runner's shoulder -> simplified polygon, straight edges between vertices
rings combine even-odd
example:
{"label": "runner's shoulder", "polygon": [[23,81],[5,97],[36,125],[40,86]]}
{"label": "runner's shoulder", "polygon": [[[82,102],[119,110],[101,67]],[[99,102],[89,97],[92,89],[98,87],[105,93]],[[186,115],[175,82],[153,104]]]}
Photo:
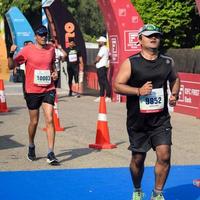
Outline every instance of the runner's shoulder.
{"label": "runner's shoulder", "polygon": [[141,58],[141,57],[140,53],[136,53],[138,54],[135,54],[129,57],[129,60],[132,61],[136,60]]}
{"label": "runner's shoulder", "polygon": [[164,62],[169,65],[170,63],[173,67],[174,65],[174,61],[172,57],[162,54],[160,54],[160,58],[163,59]]}

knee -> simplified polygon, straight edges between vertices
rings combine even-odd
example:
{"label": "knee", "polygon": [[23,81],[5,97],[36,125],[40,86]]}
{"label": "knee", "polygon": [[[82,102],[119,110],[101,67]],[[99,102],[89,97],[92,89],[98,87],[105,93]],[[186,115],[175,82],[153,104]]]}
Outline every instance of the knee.
{"label": "knee", "polygon": [[164,155],[160,155],[157,159],[157,162],[160,164],[165,165],[169,165],[170,163],[170,154],[162,154]]}
{"label": "knee", "polygon": [[45,120],[47,125],[52,125],[53,123],[53,118],[51,117],[47,117],[46,120]]}
{"label": "knee", "polygon": [[144,159],[138,158],[132,158],[130,165],[131,169],[132,168],[135,166],[138,168],[142,167],[144,164]]}
{"label": "knee", "polygon": [[30,125],[33,126],[37,126],[38,124],[38,119],[33,119],[31,120],[30,121]]}

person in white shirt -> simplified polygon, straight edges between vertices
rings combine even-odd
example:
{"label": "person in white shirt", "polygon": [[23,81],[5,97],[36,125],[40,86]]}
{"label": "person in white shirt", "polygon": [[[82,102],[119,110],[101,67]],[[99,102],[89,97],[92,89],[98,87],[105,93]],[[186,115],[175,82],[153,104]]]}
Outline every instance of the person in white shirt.
{"label": "person in white shirt", "polygon": [[51,39],[49,43],[50,43],[54,46],[55,50],[55,64],[56,70],[58,74],[58,79],[54,81],[55,87],[58,88],[58,86],[60,79],[61,62],[61,61],[64,62],[67,55],[65,51],[63,50],[62,46],[57,44],[56,40],[52,39]]}
{"label": "person in white shirt", "polygon": [[105,37],[101,36],[97,41],[99,44],[99,46],[100,48],[95,60],[94,64],[96,65],[97,71],[98,80],[100,88],[100,97],[99,97],[94,101],[99,102],[101,96],[106,96],[106,102],[111,102],[111,90],[110,85],[108,81],[107,74],[107,67],[109,59],[109,51],[106,45],[107,40]]}

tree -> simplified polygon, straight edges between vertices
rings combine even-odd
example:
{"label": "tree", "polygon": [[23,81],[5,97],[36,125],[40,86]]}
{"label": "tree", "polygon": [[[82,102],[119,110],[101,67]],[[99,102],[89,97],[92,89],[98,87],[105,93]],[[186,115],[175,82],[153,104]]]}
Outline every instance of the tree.
{"label": "tree", "polygon": [[0,15],[3,16],[4,16],[4,14],[8,11],[10,7],[15,6],[19,8],[22,12],[25,12],[29,10],[35,12],[33,11],[37,11],[40,7],[41,10],[41,1],[39,0],[1,0],[0,5]]}
{"label": "tree", "polygon": [[159,0],[161,1],[153,0],[132,0],[133,5],[135,6],[138,12],[141,16],[145,24],[146,23],[151,23],[156,25],[162,29],[164,40],[164,47],[168,48],[171,47],[180,48],[184,48],[193,47],[200,44],[200,26],[198,21],[200,20],[199,16],[195,13],[195,0],[189,0],[186,1],[182,0]]}
{"label": "tree", "polygon": [[106,32],[106,28],[104,24],[102,15],[99,8],[98,7],[96,0],[81,0],[76,12],[76,18],[79,24],[81,29],[84,34],[86,41],[92,41],[96,40],[96,37],[98,37]]}
{"label": "tree", "polygon": [[41,21],[41,0],[1,0],[0,7],[0,16],[5,17],[5,13],[12,7],[15,6],[19,8],[21,12],[25,15],[27,19],[33,28],[33,29],[38,26],[38,25]]}
{"label": "tree", "polygon": [[[61,0],[67,7],[68,9],[77,21],[83,34],[86,41],[92,41],[96,40],[96,36],[97,37],[105,32],[105,26],[103,22],[103,18],[101,13],[97,5],[97,4],[96,0]],[[7,11],[8,11],[10,7],[15,6],[19,8],[27,18],[33,28],[34,29],[41,21],[41,1],[43,0],[1,0],[0,5],[0,16],[4,16]]]}
{"label": "tree", "polygon": [[105,26],[103,22],[103,18],[101,13],[98,7],[96,0],[62,0],[62,2],[66,5],[68,9],[74,17],[79,25],[82,32],[84,36],[85,41],[96,41],[96,37],[105,33]]}

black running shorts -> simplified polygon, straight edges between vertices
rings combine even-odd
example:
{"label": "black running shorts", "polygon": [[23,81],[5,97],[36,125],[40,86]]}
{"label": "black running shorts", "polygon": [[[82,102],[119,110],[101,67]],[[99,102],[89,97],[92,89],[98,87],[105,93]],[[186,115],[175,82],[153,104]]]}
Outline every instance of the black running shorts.
{"label": "black running shorts", "polygon": [[51,90],[51,91],[44,93],[26,93],[25,99],[27,104],[28,109],[31,110],[39,109],[42,103],[47,103],[53,105],[54,105],[55,95],[55,90]]}
{"label": "black running shorts", "polygon": [[128,149],[132,151],[133,152],[142,152],[144,153],[148,151],[149,151],[152,147],[154,151],[156,147],[160,145],[172,145],[172,135],[171,126],[169,127],[170,126],[160,125],[162,126],[153,129],[142,131],[136,131],[129,127],[128,129],[127,127],[129,137],[130,145]]}

